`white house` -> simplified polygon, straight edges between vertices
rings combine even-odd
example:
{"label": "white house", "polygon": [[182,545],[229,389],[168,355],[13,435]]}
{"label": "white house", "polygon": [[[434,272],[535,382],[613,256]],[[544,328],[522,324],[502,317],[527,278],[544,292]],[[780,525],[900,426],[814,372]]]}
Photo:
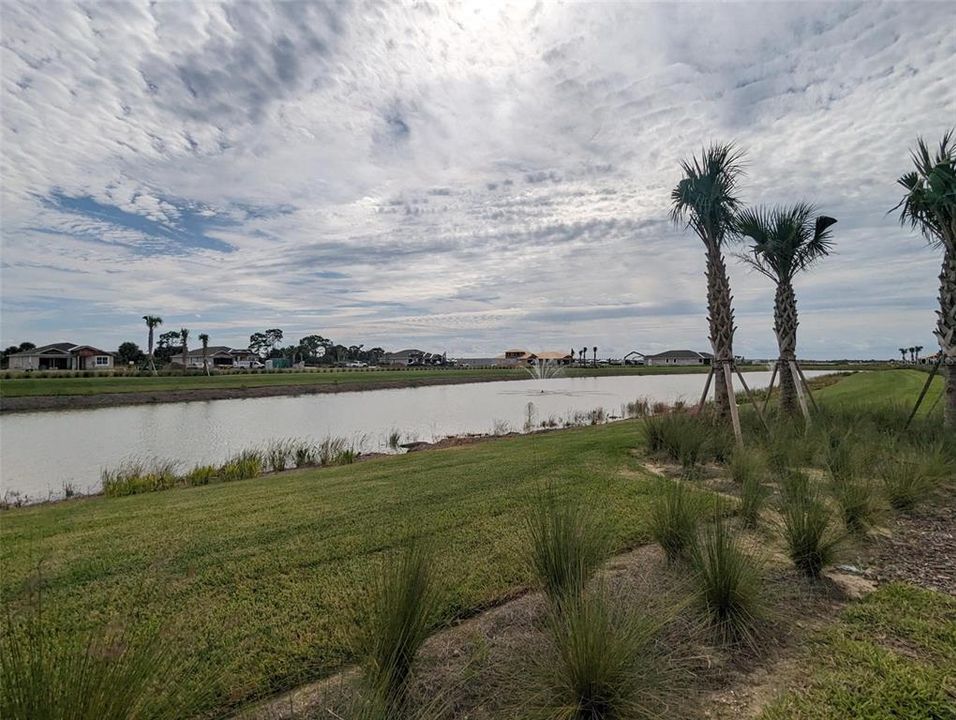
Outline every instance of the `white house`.
{"label": "white house", "polygon": [[[233,349],[226,346],[211,346],[206,349],[205,358],[210,369],[251,368],[259,360],[258,356],[249,350]],[[186,367],[192,369],[204,369],[204,356],[202,347],[188,351],[186,358]],[[170,363],[183,367],[183,354],[179,353],[170,357]]]}
{"label": "white house", "polygon": [[645,355],[645,364],[649,366],[679,366],[702,365],[710,365],[714,356],[710,353],[687,350],[669,350],[658,354],[650,355]]}
{"label": "white house", "polygon": [[74,343],[64,342],[47,345],[8,356],[10,370],[108,370],[114,368],[114,358],[112,353],[87,345],[78,345]]}

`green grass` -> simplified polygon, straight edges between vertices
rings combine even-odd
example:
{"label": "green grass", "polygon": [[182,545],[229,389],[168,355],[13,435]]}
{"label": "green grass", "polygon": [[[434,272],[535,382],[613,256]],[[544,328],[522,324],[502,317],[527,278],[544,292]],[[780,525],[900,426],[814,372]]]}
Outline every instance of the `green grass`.
{"label": "green grass", "polygon": [[763,711],[760,720],[882,720],[892,718],[899,720],[953,720],[956,716],[956,598],[903,584],[892,584],[883,587],[845,610],[839,623],[823,631],[807,650],[806,667],[815,669],[803,688],[786,692]]}
{"label": "green grass", "polygon": [[441,619],[471,613],[533,582],[524,552],[524,519],[531,504],[549,482],[562,500],[588,505],[608,526],[616,550],[648,540],[648,510],[661,484],[619,470],[637,467],[629,451],[639,440],[638,422],[627,422],[375,460],[321,470],[304,470],[257,479],[118,498],[101,497],[7,511],[0,518],[1,600],[15,610],[37,583],[34,573],[39,562],[45,607],[65,636],[81,634],[118,617],[161,626],[177,650],[219,669],[215,707],[224,708],[329,673],[354,659],[350,641],[361,618],[357,600],[374,579],[384,553],[392,553],[414,534],[427,534],[439,549],[437,574],[442,578]]}
{"label": "green grass", "polygon": [[[827,405],[831,407],[867,408],[871,409],[899,404],[904,404],[908,410],[912,408],[927,377],[925,372],[909,369],[901,369],[890,371],[857,373],[843,379],[839,382],[816,392],[814,396],[825,400]],[[936,375],[921,408],[920,414],[925,414],[943,389],[943,377]],[[940,405],[936,406],[936,412],[940,412]]]}
{"label": "green grass", "polygon": [[[264,387],[327,385],[346,383],[406,382],[411,384],[419,381],[440,378],[455,378],[462,381],[486,379],[528,379],[529,375],[524,369],[419,369],[397,370],[340,370],[316,372],[298,372],[227,374],[209,376],[198,375],[68,378],[53,377],[0,379],[0,396],[9,398],[33,396],[94,395],[103,393],[156,392],[197,389],[240,389]],[[694,373],[706,372],[708,368],[688,367],[632,367],[617,366],[601,368],[569,368],[564,371],[567,376],[647,375]]]}

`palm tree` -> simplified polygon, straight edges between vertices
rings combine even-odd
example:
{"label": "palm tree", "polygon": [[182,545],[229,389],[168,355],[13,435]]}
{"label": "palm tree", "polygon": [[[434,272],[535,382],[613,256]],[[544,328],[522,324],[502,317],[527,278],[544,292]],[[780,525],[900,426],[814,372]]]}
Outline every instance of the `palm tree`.
{"label": "palm tree", "polygon": [[910,357],[910,361],[913,362],[915,361],[915,346],[911,346],[908,348],[908,352]]}
{"label": "palm tree", "polygon": [[801,380],[792,373],[790,362],[796,360],[796,335],[799,322],[793,280],[798,273],[806,270],[817,261],[829,254],[832,244],[829,228],[838,221],[830,217],[819,215],[814,207],[806,203],[799,203],[792,206],[747,209],[739,215],[737,229],[740,235],[752,241],[751,254],[738,256],[748,264],[775,283],[774,328],[778,343],[781,396],[780,403],[781,412],[794,415],[798,409],[796,384]]}
{"label": "palm tree", "polygon": [[573,364],[575,355],[575,350],[573,347],[570,352],[571,363]]}
{"label": "palm tree", "polygon": [[915,358],[916,362],[919,362],[920,356],[921,351],[923,350],[923,346],[915,346]]}
{"label": "palm tree", "polygon": [[582,364],[586,365],[587,359],[586,361],[587,355],[587,347],[585,346],[586,347],[582,348],[579,354],[579,359],[582,363]]}
{"label": "palm tree", "polygon": [[198,336],[202,344],[202,355],[204,371],[207,376],[209,375],[208,358],[207,360],[208,351],[209,335],[206,333],[202,333]]}
{"label": "palm tree", "polygon": [[596,365],[596,359],[597,347],[595,346],[592,348],[593,352],[593,365],[597,366]]}
{"label": "palm tree", "polygon": [[154,361],[154,329],[163,323],[162,317],[152,315],[143,316],[148,328],[148,348],[149,362],[153,375],[157,374]]}
{"label": "palm tree", "polygon": [[931,154],[923,138],[917,139],[917,149],[910,154],[916,168],[897,180],[906,192],[897,208],[901,209],[900,222],[919,229],[932,245],[943,250],[943,259],[940,275],[939,308],[935,332],[946,369],[946,402],[944,406],[944,426],[952,428],[956,427],[956,146],[953,129],[945,133],[935,154]]}
{"label": "palm tree", "polygon": [[898,348],[899,352],[900,352],[902,357],[902,361],[904,362],[906,361],[906,357],[907,349],[905,348]]}
{"label": "palm tree", "polygon": [[[702,150],[701,155],[681,162],[684,177],[671,193],[673,221],[692,229],[704,243],[706,254],[707,298],[710,339],[715,355],[714,362],[718,365],[734,361],[733,338],[735,330],[731,290],[723,253],[725,242],[734,235],[734,222],[740,203],[736,194],[739,177],[743,174],[742,155],[732,144],[715,144]],[[715,404],[718,413],[723,416],[729,415],[731,401],[724,375],[720,372],[715,372]]]}
{"label": "palm tree", "polygon": [[183,375],[187,375],[188,361],[188,342],[189,330],[185,328],[181,328],[180,333],[182,344],[183,371]]}

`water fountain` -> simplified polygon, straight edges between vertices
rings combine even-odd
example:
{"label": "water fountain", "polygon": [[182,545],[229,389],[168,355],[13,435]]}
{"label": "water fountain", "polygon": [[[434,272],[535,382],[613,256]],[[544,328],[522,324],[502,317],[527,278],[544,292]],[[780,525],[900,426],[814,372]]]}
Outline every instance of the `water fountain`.
{"label": "water fountain", "polygon": [[532,379],[539,380],[546,380],[564,376],[563,368],[560,364],[554,361],[537,359],[530,364],[526,369]]}

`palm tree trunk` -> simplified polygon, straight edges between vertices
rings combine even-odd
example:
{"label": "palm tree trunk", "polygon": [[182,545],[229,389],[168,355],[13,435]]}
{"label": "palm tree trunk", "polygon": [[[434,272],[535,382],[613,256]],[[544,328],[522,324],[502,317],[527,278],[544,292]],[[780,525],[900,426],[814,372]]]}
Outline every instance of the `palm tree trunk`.
{"label": "palm tree trunk", "polygon": [[730,415],[730,398],[723,368],[724,362],[733,362],[733,337],[735,330],[729,279],[724,259],[719,247],[708,245],[707,256],[708,315],[710,338],[714,353],[715,372],[714,376],[715,386],[715,406],[718,415],[724,417]]}
{"label": "palm tree trunk", "polygon": [[944,377],[945,383],[944,426],[951,429],[956,429],[956,242],[945,243],[944,257],[940,275],[940,292],[939,296],[940,308],[938,315],[936,334],[938,339],[945,369]]}
{"label": "palm tree trunk", "polygon": [[154,359],[154,327],[149,324],[148,333],[148,346],[150,366],[154,376],[157,375]]}
{"label": "palm tree trunk", "polygon": [[774,312],[774,328],[778,343],[780,370],[780,409],[783,414],[794,415],[798,412],[797,391],[796,384],[799,380],[794,377],[790,364],[796,357],[796,336],[798,321],[795,295],[791,282],[789,280],[778,282],[776,290]]}

